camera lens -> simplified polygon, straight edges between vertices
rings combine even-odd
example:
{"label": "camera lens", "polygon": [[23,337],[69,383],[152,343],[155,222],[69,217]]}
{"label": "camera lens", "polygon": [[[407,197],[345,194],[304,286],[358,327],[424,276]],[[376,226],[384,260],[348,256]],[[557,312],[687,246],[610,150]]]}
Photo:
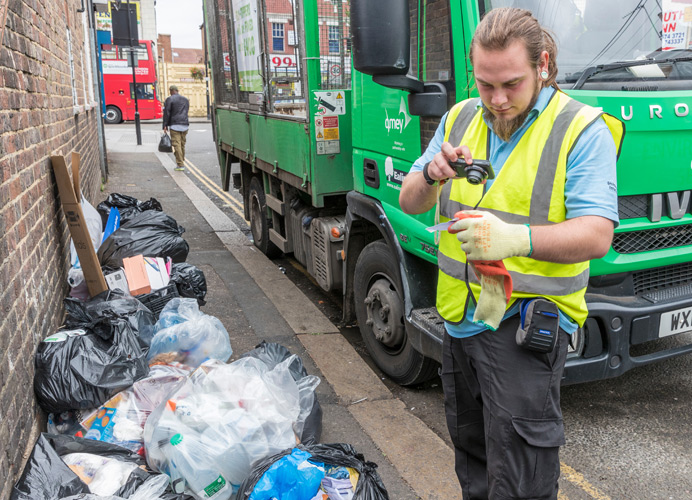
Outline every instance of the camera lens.
{"label": "camera lens", "polygon": [[467,181],[471,184],[476,185],[481,183],[482,181],[482,177],[476,172],[471,171],[473,172],[468,172],[467,177]]}
{"label": "camera lens", "polygon": [[486,171],[482,167],[478,167],[471,165],[466,168],[466,176],[467,180],[470,184],[475,185],[481,184],[487,175]]}

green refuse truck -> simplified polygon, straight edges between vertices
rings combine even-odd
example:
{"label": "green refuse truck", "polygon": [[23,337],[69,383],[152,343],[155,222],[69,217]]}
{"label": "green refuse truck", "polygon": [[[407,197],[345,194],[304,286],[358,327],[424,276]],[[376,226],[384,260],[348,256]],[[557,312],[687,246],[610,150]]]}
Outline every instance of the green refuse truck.
{"label": "green refuse truck", "polygon": [[343,292],[343,321],[357,321],[370,356],[382,371],[399,384],[417,384],[437,374],[444,328],[435,306],[437,246],[427,227],[434,224],[434,211],[414,216],[403,214],[397,202],[403,179],[429,142],[443,114],[457,101],[477,95],[467,51],[475,28],[484,12],[496,7],[515,6],[529,9],[554,34],[558,44],[559,87],[573,97],[621,119],[627,128],[617,170],[620,222],[606,257],[591,262],[587,299],[591,315],[573,337],[563,383],[577,383],[615,377],[632,368],[692,352],[692,63],[692,3],[680,0],[332,0],[204,0],[206,47],[212,84],[214,137],[218,150],[223,189],[239,189],[255,245],[269,257],[290,252],[324,290]]}

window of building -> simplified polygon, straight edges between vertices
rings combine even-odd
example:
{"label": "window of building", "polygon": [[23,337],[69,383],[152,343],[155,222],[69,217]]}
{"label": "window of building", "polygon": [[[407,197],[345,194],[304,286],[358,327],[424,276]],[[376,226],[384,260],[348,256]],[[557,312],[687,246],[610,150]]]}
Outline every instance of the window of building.
{"label": "window of building", "polygon": [[273,51],[284,52],[284,23],[272,23],[272,43]]}
{"label": "window of building", "polygon": [[339,47],[340,37],[339,26],[331,26],[331,24],[328,28],[328,33],[329,53],[339,53]]}

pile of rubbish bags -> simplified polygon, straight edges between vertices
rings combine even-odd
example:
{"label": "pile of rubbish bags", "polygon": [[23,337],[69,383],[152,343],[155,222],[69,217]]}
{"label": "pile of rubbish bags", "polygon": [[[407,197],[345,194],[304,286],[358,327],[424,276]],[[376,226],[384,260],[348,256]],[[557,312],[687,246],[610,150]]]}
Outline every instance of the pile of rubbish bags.
{"label": "pile of rubbish bags", "polygon": [[[248,499],[257,500],[385,500],[389,498],[375,468],[348,444],[319,444],[322,427],[322,410],[315,394],[320,378],[308,374],[301,359],[280,344],[264,342],[230,362],[233,353],[228,332],[220,320],[201,311],[207,287],[202,271],[184,262],[189,248],[177,240],[183,232],[155,199],[144,202],[122,195],[112,195],[97,208],[105,221],[121,212],[124,224],[103,239],[98,251],[104,269],[117,269],[132,253],[145,253],[179,261],[172,266],[171,280],[179,292],[167,298],[156,315],[139,296],[131,296],[127,291],[109,290],[91,298],[72,297],[65,299],[66,318],[63,327],[42,341],[36,351],[34,387],[38,403],[48,414],[47,432],[40,435],[23,472],[11,493],[11,500],[125,499],[134,500]],[[164,228],[172,237],[153,236],[156,227]]]}

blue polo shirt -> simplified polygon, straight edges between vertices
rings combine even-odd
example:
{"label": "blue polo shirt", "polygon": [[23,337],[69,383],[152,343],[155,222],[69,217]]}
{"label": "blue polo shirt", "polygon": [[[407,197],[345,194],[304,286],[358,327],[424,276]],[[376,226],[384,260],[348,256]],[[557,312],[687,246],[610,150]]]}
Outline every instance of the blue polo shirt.
{"label": "blue polo shirt", "polygon": [[[618,224],[616,165],[616,147],[609,130],[603,120],[597,120],[583,132],[568,157],[565,187],[565,203],[567,219],[590,215],[602,216]],[[497,175],[507,159],[527,130],[546,107],[556,90],[552,88],[544,88],[522,126],[513,133],[508,142],[503,141],[494,132],[491,124],[484,118],[486,125],[490,128],[489,153],[488,159]],[[463,322],[457,325],[445,322],[447,330],[451,336],[459,338],[467,337],[480,333],[488,328],[471,322],[475,311],[474,301],[469,301],[467,315]],[[434,155],[439,152],[444,141],[444,125],[447,117],[445,113],[425,152],[413,165],[410,171],[421,171],[424,165],[433,159]],[[568,333],[574,333],[579,326],[569,317],[560,311],[560,327]],[[503,316],[503,321],[519,313],[519,300]],[[492,185],[493,180],[487,180],[487,189]]]}

